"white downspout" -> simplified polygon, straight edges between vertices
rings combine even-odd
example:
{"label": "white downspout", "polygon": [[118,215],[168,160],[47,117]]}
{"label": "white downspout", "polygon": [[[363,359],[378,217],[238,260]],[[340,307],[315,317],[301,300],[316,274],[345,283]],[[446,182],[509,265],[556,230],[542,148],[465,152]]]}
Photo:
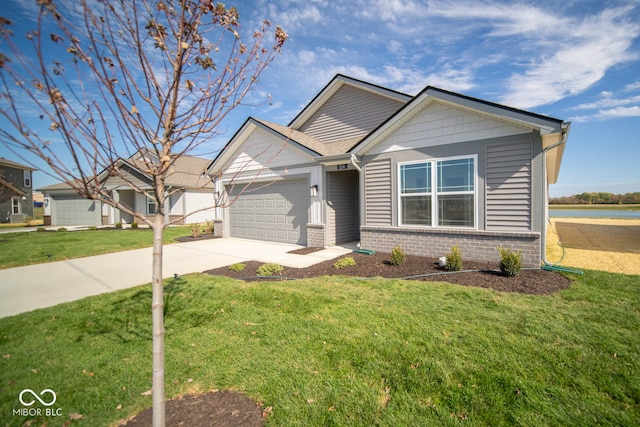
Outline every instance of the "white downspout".
{"label": "white downspout", "polygon": [[[358,172],[358,204],[359,218],[359,222],[358,229],[364,224],[364,204],[360,202],[363,200],[364,194],[364,178],[362,174],[362,169],[357,163],[357,158],[355,154],[351,153],[350,159],[351,163]],[[360,230],[358,230],[358,239],[360,240]],[[358,249],[360,246],[360,241],[358,243]]]}
{"label": "white downspout", "polygon": [[568,136],[569,128],[568,126],[562,130],[562,137],[560,141],[551,145],[543,150],[542,163],[543,161],[543,173],[544,183],[543,187],[544,195],[544,203],[542,204],[543,210],[543,223],[541,239],[542,256],[542,260],[545,265],[553,266],[553,263],[549,262],[546,257],[547,224],[549,220],[548,215],[548,185],[547,162],[546,156],[548,151],[566,143]]}
{"label": "white downspout", "polygon": [[352,165],[356,168],[359,173],[361,173],[361,168],[357,165],[356,160],[357,162],[355,154],[352,153],[350,158]]}

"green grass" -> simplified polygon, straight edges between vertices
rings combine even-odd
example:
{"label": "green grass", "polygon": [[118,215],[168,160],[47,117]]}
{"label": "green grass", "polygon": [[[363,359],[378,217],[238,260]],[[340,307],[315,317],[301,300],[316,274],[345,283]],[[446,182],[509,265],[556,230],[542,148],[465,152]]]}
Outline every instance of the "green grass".
{"label": "green grass", "polygon": [[[640,277],[587,271],[568,289],[552,296],[527,296],[447,284],[386,280],[361,281],[337,277],[281,282],[246,283],[226,278],[195,275],[167,281],[165,298],[167,398],[215,389],[235,389],[274,408],[269,418],[270,426],[429,426],[433,425],[508,426],[608,425],[633,426],[640,424]],[[151,388],[151,295],[147,285],[0,320],[0,415],[6,425],[21,425],[30,418],[10,415],[21,406],[17,398],[22,389],[55,390],[61,417],[36,417],[36,424],[63,425],[73,413],[84,416],[72,425],[111,425],[151,405],[151,397],[141,395]]]}
{"label": "green grass", "polygon": [[[0,269],[33,264],[88,256],[152,246],[153,242],[153,231],[149,229],[140,229],[136,230],[93,230],[66,232],[21,232],[0,234]],[[174,227],[165,229],[164,243],[172,243],[176,237],[190,236],[190,227]]]}

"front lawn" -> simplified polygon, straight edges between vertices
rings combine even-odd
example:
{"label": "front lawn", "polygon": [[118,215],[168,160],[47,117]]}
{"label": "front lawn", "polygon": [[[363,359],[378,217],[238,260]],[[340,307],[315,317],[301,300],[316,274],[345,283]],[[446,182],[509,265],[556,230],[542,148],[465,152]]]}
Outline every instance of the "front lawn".
{"label": "front lawn", "polygon": [[[284,282],[246,282],[197,274],[167,281],[165,298],[167,398],[225,388],[240,391],[269,408],[268,425],[279,426],[420,426],[441,425],[512,426],[601,425],[634,426],[640,424],[640,277],[587,271],[567,289],[549,296],[514,294],[437,282],[418,282],[384,279],[361,281],[337,276]],[[151,287],[147,285],[0,320],[0,415],[7,425],[20,425],[33,419],[35,425],[59,426],[73,418],[71,425],[113,425],[151,405],[151,342]],[[26,388],[39,392],[51,388],[58,397],[52,409],[62,415],[54,417],[14,415],[13,411],[22,407],[17,396]]]}
{"label": "front lawn", "polygon": [[[130,229],[100,230],[41,232],[27,232],[5,233],[0,234],[0,269],[94,255],[153,246],[153,231],[149,229]],[[173,227],[165,229],[164,243],[173,243],[176,238],[190,235],[190,227]]]}

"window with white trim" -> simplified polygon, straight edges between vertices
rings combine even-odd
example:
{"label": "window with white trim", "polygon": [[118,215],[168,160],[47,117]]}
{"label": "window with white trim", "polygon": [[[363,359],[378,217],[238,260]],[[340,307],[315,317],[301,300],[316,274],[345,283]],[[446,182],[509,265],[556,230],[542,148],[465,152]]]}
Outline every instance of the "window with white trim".
{"label": "window with white trim", "polygon": [[476,157],[468,157],[403,163],[399,164],[399,202],[400,224],[437,227],[456,227],[475,228],[476,194]]}
{"label": "window with white trim", "polygon": [[11,198],[12,214],[20,214],[21,212],[21,207],[20,198],[18,197],[13,197]]}
{"label": "window with white trim", "polygon": [[157,211],[156,207],[156,203],[155,200],[148,197],[147,198],[147,215],[155,215]]}
{"label": "window with white trim", "polygon": [[24,188],[30,188],[31,186],[31,171],[24,170],[23,173]]}

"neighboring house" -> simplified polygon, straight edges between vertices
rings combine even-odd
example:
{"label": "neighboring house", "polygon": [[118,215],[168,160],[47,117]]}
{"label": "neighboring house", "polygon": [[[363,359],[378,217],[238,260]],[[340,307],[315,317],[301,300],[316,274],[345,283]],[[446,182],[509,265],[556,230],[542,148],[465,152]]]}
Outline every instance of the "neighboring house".
{"label": "neighboring house", "polygon": [[215,180],[216,196],[229,207],[216,209],[216,234],[324,247],[359,240],[362,248],[388,253],[398,244],[409,254],[437,257],[446,255],[453,245],[458,245],[465,259],[493,261],[499,259],[498,246],[522,250],[525,265],[539,265],[543,261],[547,211],[548,185],[556,182],[570,124],[559,120],[431,87],[426,88],[414,97],[338,74],[286,127],[253,118],[248,118],[209,167],[209,173]]}
{"label": "neighboring house", "polygon": [[22,223],[28,218],[33,218],[33,186],[32,173],[35,169],[0,157],[0,222],[5,223]]}
{"label": "neighboring house", "polygon": [[[206,173],[210,160],[188,156],[178,157],[166,179],[165,184],[170,195],[166,221],[173,221],[187,214],[192,214],[176,223],[198,223],[213,219],[214,213],[213,183]],[[92,226],[113,225],[117,223],[129,224],[136,221],[134,217],[99,201],[86,199],[77,194],[69,184],[61,183],[39,189],[45,194],[45,224],[59,226]],[[138,153],[127,159],[120,159],[116,162],[118,168],[125,173],[126,180],[118,176],[110,176],[107,169],[98,176],[103,188],[111,192],[112,197],[137,212],[147,216],[155,216],[156,206],[152,199],[134,190],[133,186],[152,192],[152,177],[145,171],[145,163],[141,157],[157,161],[155,157],[148,153]]]}

